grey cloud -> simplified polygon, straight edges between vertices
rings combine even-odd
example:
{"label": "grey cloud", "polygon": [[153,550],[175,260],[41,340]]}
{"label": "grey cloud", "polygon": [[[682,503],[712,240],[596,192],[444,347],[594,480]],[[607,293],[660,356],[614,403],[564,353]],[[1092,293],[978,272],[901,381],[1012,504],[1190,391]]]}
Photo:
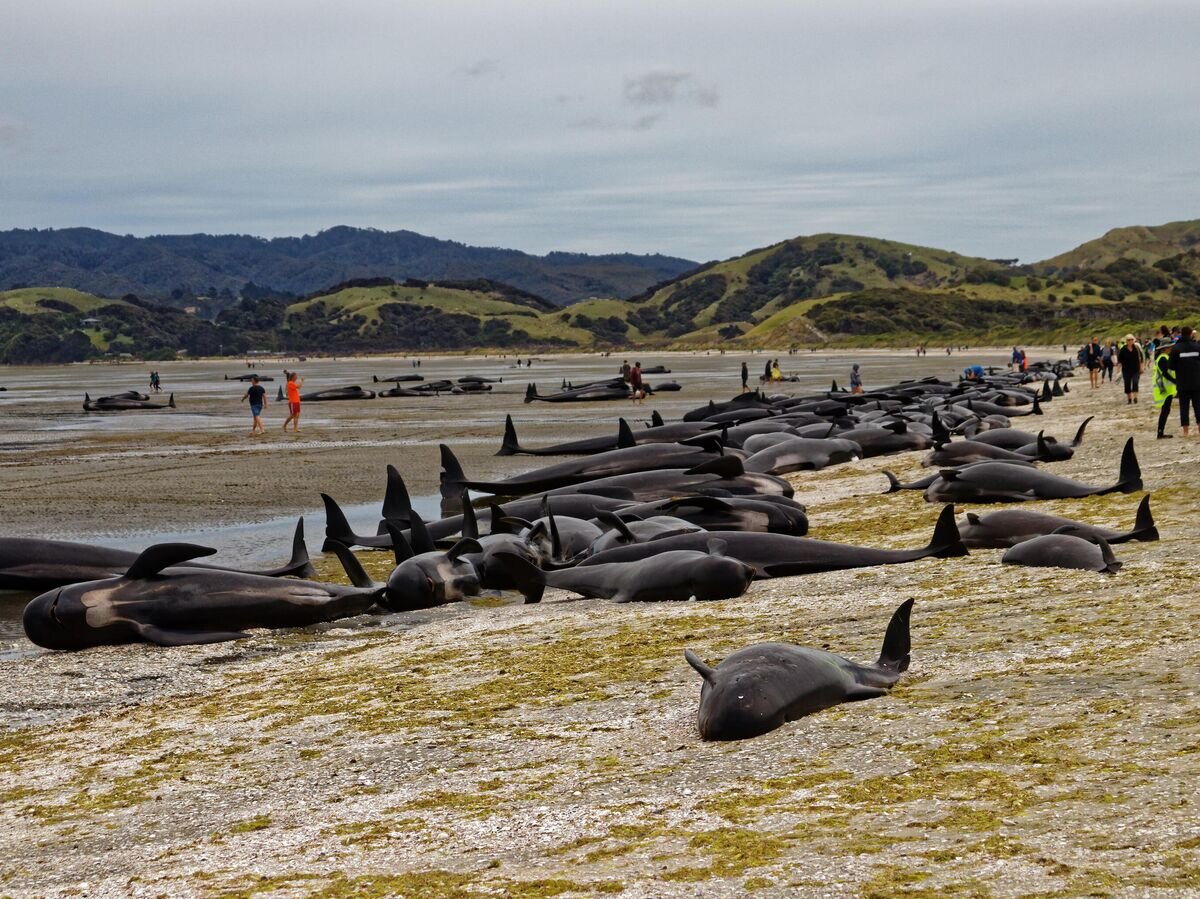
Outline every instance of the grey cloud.
{"label": "grey cloud", "polygon": [[489,59],[481,59],[471,64],[460,69],[461,73],[472,78],[480,78],[498,73],[500,69],[500,60],[487,58]]}
{"label": "grey cloud", "polygon": [[665,106],[680,103],[689,103],[710,108],[718,105],[720,95],[715,85],[698,83],[691,73],[683,71],[667,70],[653,70],[634,77],[627,77],[624,82],[623,95],[626,102],[635,105]]}

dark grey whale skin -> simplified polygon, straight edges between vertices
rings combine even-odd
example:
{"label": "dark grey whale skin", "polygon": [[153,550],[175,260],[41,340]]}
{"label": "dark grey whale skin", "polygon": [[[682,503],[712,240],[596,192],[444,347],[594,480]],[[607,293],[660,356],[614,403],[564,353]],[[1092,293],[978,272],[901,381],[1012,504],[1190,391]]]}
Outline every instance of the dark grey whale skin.
{"label": "dark grey whale skin", "polygon": [[[69,584],[112,577],[127,571],[139,555],[133,552],[81,543],[30,538],[0,538],[0,590],[45,590]],[[258,572],[240,572],[271,577],[293,576],[305,578],[315,576],[304,542],[303,518],[298,521],[294,537],[292,558],[284,567]],[[221,566],[192,563],[191,567],[239,571]]]}
{"label": "dark grey whale skin", "polygon": [[883,697],[909,667],[910,655],[909,622],[913,600],[908,600],[895,611],[888,626],[881,655],[874,665],[863,665],[823,650],[775,642],[758,644],[734,652],[713,669],[690,650],[685,650],[685,659],[704,679],[697,721],[701,739],[716,741],[740,740],[760,736],[798,718],[843,703]]}
{"label": "dark grey whale skin", "polygon": [[362,589],[324,583],[183,566],[196,558],[213,554],[214,549],[187,544],[159,544],[144,550],[125,575],[56,588],[33,599],[22,614],[25,633],[32,642],[47,649],[71,650],[144,641],[167,647],[242,639],[249,628],[292,628],[360,614],[377,604],[381,589]]}
{"label": "dark grey whale skin", "polygon": [[1118,544],[1133,541],[1157,541],[1160,537],[1150,509],[1149,494],[1139,504],[1133,528],[1127,533],[1091,525],[1064,517],[1022,509],[1006,509],[984,515],[968,512],[958,525],[964,543],[970,548],[1006,548],[1036,537],[1050,534],[1063,527],[1073,527],[1075,535],[1088,539],[1102,538],[1110,544]]}
{"label": "dark grey whale skin", "polygon": [[[1084,570],[1113,575],[1122,568],[1122,563],[1115,559],[1107,542],[1101,538],[1096,542],[1068,533],[1055,532],[1023,541],[1008,549],[1002,557],[1002,563],[1036,567],[1049,567]],[[1074,530],[1064,526],[1063,531]]]}
{"label": "dark grey whale skin", "polygon": [[1124,447],[1117,482],[1107,487],[1089,485],[1022,465],[1003,462],[981,462],[958,470],[946,469],[926,488],[925,499],[929,502],[974,502],[979,503],[1074,498],[1118,492],[1131,493],[1142,489],[1141,473],[1130,437]]}
{"label": "dark grey whale skin", "polygon": [[614,562],[625,562],[649,558],[659,553],[675,550],[704,550],[709,539],[719,539],[725,543],[724,553],[753,566],[759,579],[909,562],[929,557],[946,557],[966,555],[968,551],[959,538],[952,506],[946,506],[940,514],[931,541],[927,546],[909,550],[879,549],[778,534],[729,531],[714,531],[680,535],[611,549],[585,559],[578,568]]}

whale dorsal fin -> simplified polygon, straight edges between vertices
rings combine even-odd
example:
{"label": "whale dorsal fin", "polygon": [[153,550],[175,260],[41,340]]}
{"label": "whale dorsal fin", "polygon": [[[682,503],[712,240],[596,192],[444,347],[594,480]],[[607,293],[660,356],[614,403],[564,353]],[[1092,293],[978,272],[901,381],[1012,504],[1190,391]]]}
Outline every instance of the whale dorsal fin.
{"label": "whale dorsal fin", "polygon": [[166,568],[180,565],[190,560],[215,554],[217,549],[186,543],[163,543],[148,547],[137,557],[124,576],[131,579],[141,579],[153,577]]}
{"label": "whale dorsal fin", "polygon": [[621,449],[625,448],[629,448],[637,445],[633,432],[627,422],[624,418],[620,418],[619,423],[617,443],[617,448]]}
{"label": "whale dorsal fin", "polygon": [[392,539],[392,547],[396,566],[415,556],[413,548],[405,537],[398,523],[385,519],[386,528]]}
{"label": "whale dorsal fin", "polygon": [[468,491],[464,490],[462,496],[463,520],[461,530],[463,538],[477,539],[479,536],[478,524],[474,509],[470,501]]}
{"label": "whale dorsal fin", "polygon": [[624,520],[620,517],[612,512],[605,510],[598,510],[596,516],[598,520],[610,526],[620,534],[623,541],[629,543],[637,543],[636,538]]}
{"label": "whale dorsal fin", "polygon": [[665,423],[662,417],[656,410],[651,412],[651,425],[654,427],[661,427]]}
{"label": "whale dorsal fin", "polygon": [[689,649],[685,649],[684,654],[687,661],[701,676],[707,683],[712,684],[715,682],[715,670],[706,664],[694,653]]}

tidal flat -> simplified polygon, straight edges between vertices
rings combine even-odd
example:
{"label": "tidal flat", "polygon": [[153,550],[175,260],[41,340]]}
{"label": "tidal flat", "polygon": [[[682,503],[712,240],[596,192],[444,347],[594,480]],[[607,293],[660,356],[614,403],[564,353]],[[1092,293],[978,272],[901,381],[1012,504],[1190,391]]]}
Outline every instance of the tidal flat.
{"label": "tidal flat", "polygon": [[[1153,404],[1126,405],[1116,384],[1092,391],[1082,376],[1038,418],[1013,419],[1016,426],[1070,437],[1084,416],[1096,415],[1076,456],[1051,470],[1095,484],[1113,482],[1122,443],[1132,433],[1162,540],[1114,547],[1125,566],[1117,576],[1001,565],[1001,550],[975,550],[967,557],[757,582],[739,601],[622,606],[552,593],[537,607],[492,597],[418,613],[354,619],[304,631],[257,632],[248,641],[168,650],[141,645],[65,653],[24,653],[0,664],[0,893],[16,896],[830,896],[1200,895],[1200,607],[1193,484],[1200,471],[1200,438],[1155,441]],[[397,463],[415,495],[437,490],[433,446],[448,431],[478,451],[463,461],[489,476],[538,465],[531,459],[493,459],[506,410],[530,444],[592,434],[619,415],[657,408],[667,417],[736,390],[736,361],[664,355],[686,390],[635,412],[619,403],[568,409],[460,396],[381,417],[375,400],[314,411],[310,433],[283,451],[246,446],[240,431],[132,429],[46,442],[32,423],[28,448],[4,447],[5,532],[140,537],[187,527],[197,530],[312,509],[318,489],[360,504],[381,497],[384,463]],[[875,659],[892,609],[913,597],[913,665],[889,697],[821,712],[751,741],[718,745],[699,741],[694,723],[701,682],[681,656],[687,646],[712,662],[745,644],[774,639],[828,648],[858,660]],[[788,476],[809,508],[811,536],[890,548],[925,544],[939,509],[913,490],[885,496],[884,467],[908,481],[923,473],[918,452]],[[1127,530],[1141,494],[1033,503],[1028,507]],[[874,362],[938,374],[980,358],[859,354],[870,387]],[[783,386],[800,392],[845,376],[849,354],[813,360],[812,382]],[[621,359],[534,363],[602,373]],[[426,365],[485,374],[483,361],[446,360]],[[359,554],[378,577],[390,566],[385,553]],[[321,576],[342,580],[335,559],[319,558]],[[6,399],[0,416],[32,416]]]}

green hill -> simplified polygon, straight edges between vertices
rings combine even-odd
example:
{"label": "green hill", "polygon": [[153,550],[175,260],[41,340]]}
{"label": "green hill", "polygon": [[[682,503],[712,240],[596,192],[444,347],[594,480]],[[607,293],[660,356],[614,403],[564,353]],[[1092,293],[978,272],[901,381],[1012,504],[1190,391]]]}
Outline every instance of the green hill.
{"label": "green hill", "polygon": [[1156,324],[1200,319],[1200,245],[1200,222],[1118,230],[1073,251],[1070,266],[1048,262],[1024,266],[874,238],[833,234],[800,237],[708,265],[628,299],[588,299],[562,309],[528,292],[491,281],[355,280],[299,300],[268,296],[241,300],[212,323],[132,298],[110,300],[72,290],[35,288],[0,293],[0,362],[73,361],[107,353],[128,353],[149,358],[268,350],[313,353],[457,351],[474,349],[559,350],[614,348],[703,348],[721,346],[776,349],[817,345],[883,345],[1078,342],[1087,330],[1107,335],[1150,331]]}
{"label": "green hill", "polygon": [[1174,222],[1156,226],[1136,226],[1113,229],[1099,238],[1085,243],[1074,249],[1034,264],[1036,269],[1043,272],[1052,272],[1063,269],[1100,269],[1120,259],[1131,259],[1145,265],[1195,249],[1200,249],[1200,220]]}

